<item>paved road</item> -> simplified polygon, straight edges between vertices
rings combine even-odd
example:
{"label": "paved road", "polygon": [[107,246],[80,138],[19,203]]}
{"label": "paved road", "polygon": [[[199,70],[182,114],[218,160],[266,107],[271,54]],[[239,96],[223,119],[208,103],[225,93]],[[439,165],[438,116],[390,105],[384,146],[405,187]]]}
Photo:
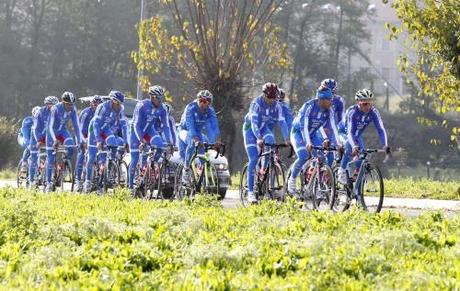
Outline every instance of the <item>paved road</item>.
{"label": "paved road", "polygon": [[[421,199],[392,198],[391,198],[387,197],[384,200],[383,210],[393,210],[411,216],[418,216],[423,210],[443,210],[447,213],[452,215],[460,211],[460,201],[441,200]],[[231,208],[240,207],[241,205],[239,198],[239,194],[237,190],[228,190],[226,197],[222,202],[223,206],[227,208]],[[15,181],[10,181],[0,180],[0,188],[9,186],[16,187]],[[371,204],[377,202],[377,199],[369,199]]]}

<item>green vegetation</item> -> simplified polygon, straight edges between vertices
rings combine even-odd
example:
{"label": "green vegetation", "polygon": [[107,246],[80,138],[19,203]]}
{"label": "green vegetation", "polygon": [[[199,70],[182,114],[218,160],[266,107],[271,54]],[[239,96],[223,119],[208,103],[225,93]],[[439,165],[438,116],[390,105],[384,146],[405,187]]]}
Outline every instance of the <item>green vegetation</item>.
{"label": "green vegetation", "polygon": [[89,289],[220,289],[345,289],[460,289],[460,216],[446,217],[439,213],[426,213],[415,219],[408,218],[394,212],[372,215],[358,211],[351,211],[342,214],[307,212],[299,210],[292,201],[285,204],[267,203],[249,208],[223,209],[218,201],[208,197],[197,197],[195,201],[169,202],[144,201],[127,199],[127,193],[122,192],[112,197],[99,197],[91,195],[57,194],[46,195],[7,188],[0,191],[0,276],[3,288],[10,289]]}
{"label": "green vegetation", "polygon": [[5,169],[0,171],[0,180],[16,180],[16,171],[12,169]]}

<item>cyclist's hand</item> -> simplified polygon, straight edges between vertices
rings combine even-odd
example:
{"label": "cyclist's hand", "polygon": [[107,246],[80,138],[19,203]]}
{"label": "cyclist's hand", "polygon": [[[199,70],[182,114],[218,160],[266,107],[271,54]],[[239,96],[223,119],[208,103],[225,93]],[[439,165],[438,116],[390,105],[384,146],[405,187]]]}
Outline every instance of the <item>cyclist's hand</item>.
{"label": "cyclist's hand", "polygon": [[219,139],[217,140],[216,140],[215,144],[215,148],[218,149],[221,147],[221,140]]}
{"label": "cyclist's hand", "polygon": [[359,147],[353,147],[352,152],[352,156],[357,156],[359,153],[359,149],[360,151]]}
{"label": "cyclist's hand", "polygon": [[198,137],[193,137],[193,142],[195,147],[196,147],[200,145],[200,141]]}
{"label": "cyclist's hand", "polygon": [[59,141],[57,140],[56,139],[53,143],[53,149],[57,149],[59,145]]}
{"label": "cyclist's hand", "polygon": [[307,144],[306,148],[308,152],[310,152],[311,153],[313,149],[313,145],[310,143],[308,144]]}
{"label": "cyclist's hand", "polygon": [[101,151],[103,147],[103,145],[100,141],[99,143],[98,141],[97,146],[98,151]]}
{"label": "cyclist's hand", "polygon": [[329,139],[325,139],[323,142],[323,144],[322,144],[324,148],[328,149],[330,146],[330,140]]}
{"label": "cyclist's hand", "polygon": [[386,154],[389,155],[391,154],[391,148],[388,146],[386,146],[382,149],[384,149]]}
{"label": "cyclist's hand", "polygon": [[257,139],[257,144],[261,149],[263,147],[264,141],[263,139]]}
{"label": "cyclist's hand", "polygon": [[126,154],[127,153],[129,153],[129,145],[127,142],[124,146]]}

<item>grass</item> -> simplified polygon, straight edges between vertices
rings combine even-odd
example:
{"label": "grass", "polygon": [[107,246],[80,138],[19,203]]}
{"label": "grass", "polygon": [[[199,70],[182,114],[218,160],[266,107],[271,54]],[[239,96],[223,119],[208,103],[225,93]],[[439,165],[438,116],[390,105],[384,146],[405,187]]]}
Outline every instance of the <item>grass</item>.
{"label": "grass", "polygon": [[0,171],[0,180],[16,180],[16,170],[10,169],[4,169]]}
{"label": "grass", "polygon": [[[454,181],[435,181],[424,178],[421,179],[405,178],[384,179],[385,195],[387,197],[413,198],[416,199],[429,199],[452,200],[460,200],[460,180]],[[238,190],[239,184],[239,173],[238,173],[231,176],[231,189]]]}
{"label": "grass", "polygon": [[372,215],[355,210],[339,214],[300,211],[293,200],[281,205],[269,202],[248,208],[223,209],[218,201],[209,197],[197,197],[195,201],[169,202],[130,200],[124,191],[112,197],[68,194],[44,194],[7,188],[0,190],[0,277],[4,289],[137,289],[198,290],[207,289],[230,290],[290,289],[341,290],[396,289],[401,290],[460,289],[460,216],[446,217],[441,213],[427,212],[414,220],[392,212]]}

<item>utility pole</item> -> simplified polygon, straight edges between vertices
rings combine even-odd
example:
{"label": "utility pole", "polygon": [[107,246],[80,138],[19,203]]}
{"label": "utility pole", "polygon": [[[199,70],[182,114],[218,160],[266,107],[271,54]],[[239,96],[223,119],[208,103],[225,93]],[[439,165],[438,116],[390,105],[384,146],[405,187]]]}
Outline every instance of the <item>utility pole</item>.
{"label": "utility pole", "polygon": [[[137,88],[136,97],[139,101],[140,100],[142,99],[142,93],[141,89],[140,78],[142,77],[142,73],[140,69],[138,69],[137,80]],[[140,19],[140,24],[143,20],[144,18],[144,0],[141,0]],[[140,57],[141,50],[140,49],[140,43],[138,51],[139,57]]]}

